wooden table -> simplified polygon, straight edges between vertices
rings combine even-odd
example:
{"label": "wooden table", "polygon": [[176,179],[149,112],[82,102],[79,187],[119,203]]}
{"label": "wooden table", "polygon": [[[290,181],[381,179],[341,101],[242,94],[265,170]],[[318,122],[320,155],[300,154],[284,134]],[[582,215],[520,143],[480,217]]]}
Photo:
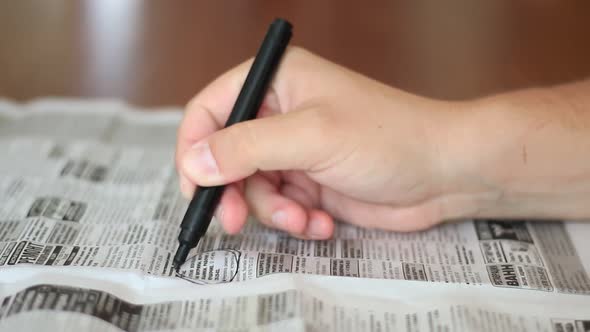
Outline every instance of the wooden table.
{"label": "wooden table", "polygon": [[293,43],[377,79],[410,92],[443,99],[463,99],[515,88],[559,83],[590,76],[590,1],[538,0],[525,1],[503,0],[406,1],[242,1],[218,0],[214,1],[112,0],[66,1],[0,1],[0,95],[20,100],[42,96],[115,97],[140,105],[181,105],[217,75],[254,54],[268,25],[275,16],[288,18],[294,25]]}

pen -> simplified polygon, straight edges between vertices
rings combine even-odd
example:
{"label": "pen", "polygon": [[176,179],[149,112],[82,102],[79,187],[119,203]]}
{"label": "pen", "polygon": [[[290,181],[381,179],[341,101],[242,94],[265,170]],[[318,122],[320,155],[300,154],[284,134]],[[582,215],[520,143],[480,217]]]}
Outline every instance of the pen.
{"label": "pen", "polygon": [[[255,118],[263,100],[268,86],[290,39],[292,27],[290,23],[283,19],[277,19],[272,22],[252,65],[228,119],[225,125],[225,128],[237,123]],[[205,234],[224,190],[225,186],[214,186],[210,187],[198,187],[188,207],[180,227],[180,233],[178,237],[179,246],[173,260],[173,268],[178,272],[181,266],[185,261],[190,250],[198,245],[199,241]]]}

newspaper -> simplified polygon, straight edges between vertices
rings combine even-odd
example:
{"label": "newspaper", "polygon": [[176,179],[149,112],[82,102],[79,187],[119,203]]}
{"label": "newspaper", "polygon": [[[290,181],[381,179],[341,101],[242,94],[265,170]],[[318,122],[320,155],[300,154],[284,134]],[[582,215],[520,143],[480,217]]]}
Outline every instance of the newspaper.
{"label": "newspaper", "polygon": [[214,218],[206,236],[193,251],[177,276],[171,267],[180,222],[188,203],[180,194],[173,162],[175,134],[182,113],[177,109],[143,111],[118,102],[49,99],[23,104],[0,100],[0,329],[9,331],[41,329],[137,331],[206,330],[247,331],[284,329],[304,331],[590,331],[590,222],[470,220],[447,224],[419,233],[393,233],[339,224],[332,240],[307,242],[267,228],[251,219],[240,235],[228,236]]}

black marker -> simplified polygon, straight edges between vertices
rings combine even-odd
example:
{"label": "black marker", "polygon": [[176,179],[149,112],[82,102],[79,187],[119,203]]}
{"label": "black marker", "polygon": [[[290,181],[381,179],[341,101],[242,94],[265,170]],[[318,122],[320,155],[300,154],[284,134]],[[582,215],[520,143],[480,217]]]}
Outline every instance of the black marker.
{"label": "black marker", "polygon": [[[266,93],[268,86],[292,35],[291,31],[292,27],[290,23],[282,19],[276,19],[271,25],[258,52],[230,115],[226,123],[225,127],[244,121],[254,119],[260,107]],[[206,232],[225,187],[226,186],[216,186],[212,187],[198,187],[189,205],[181,225],[181,231],[178,238],[179,244],[173,262],[173,266],[177,272],[186,259],[190,250],[195,247]]]}

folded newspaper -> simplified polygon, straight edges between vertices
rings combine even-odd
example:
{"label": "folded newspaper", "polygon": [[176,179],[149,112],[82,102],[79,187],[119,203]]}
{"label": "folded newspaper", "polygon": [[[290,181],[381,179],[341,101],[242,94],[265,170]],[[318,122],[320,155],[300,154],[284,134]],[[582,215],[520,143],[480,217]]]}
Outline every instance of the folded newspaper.
{"label": "folded newspaper", "polygon": [[173,162],[175,132],[182,113],[177,109],[143,111],[118,102],[48,99],[22,104],[0,99],[0,330],[165,331],[213,330],[228,331],[290,330],[299,331],[590,331],[590,223],[565,221],[527,221],[471,220],[445,224],[425,232],[399,233],[363,229],[340,223],[332,240],[306,242],[266,228],[252,219],[239,235],[228,236],[214,219],[206,237],[192,252],[177,276],[171,267],[179,224],[188,203],[180,194]]}

